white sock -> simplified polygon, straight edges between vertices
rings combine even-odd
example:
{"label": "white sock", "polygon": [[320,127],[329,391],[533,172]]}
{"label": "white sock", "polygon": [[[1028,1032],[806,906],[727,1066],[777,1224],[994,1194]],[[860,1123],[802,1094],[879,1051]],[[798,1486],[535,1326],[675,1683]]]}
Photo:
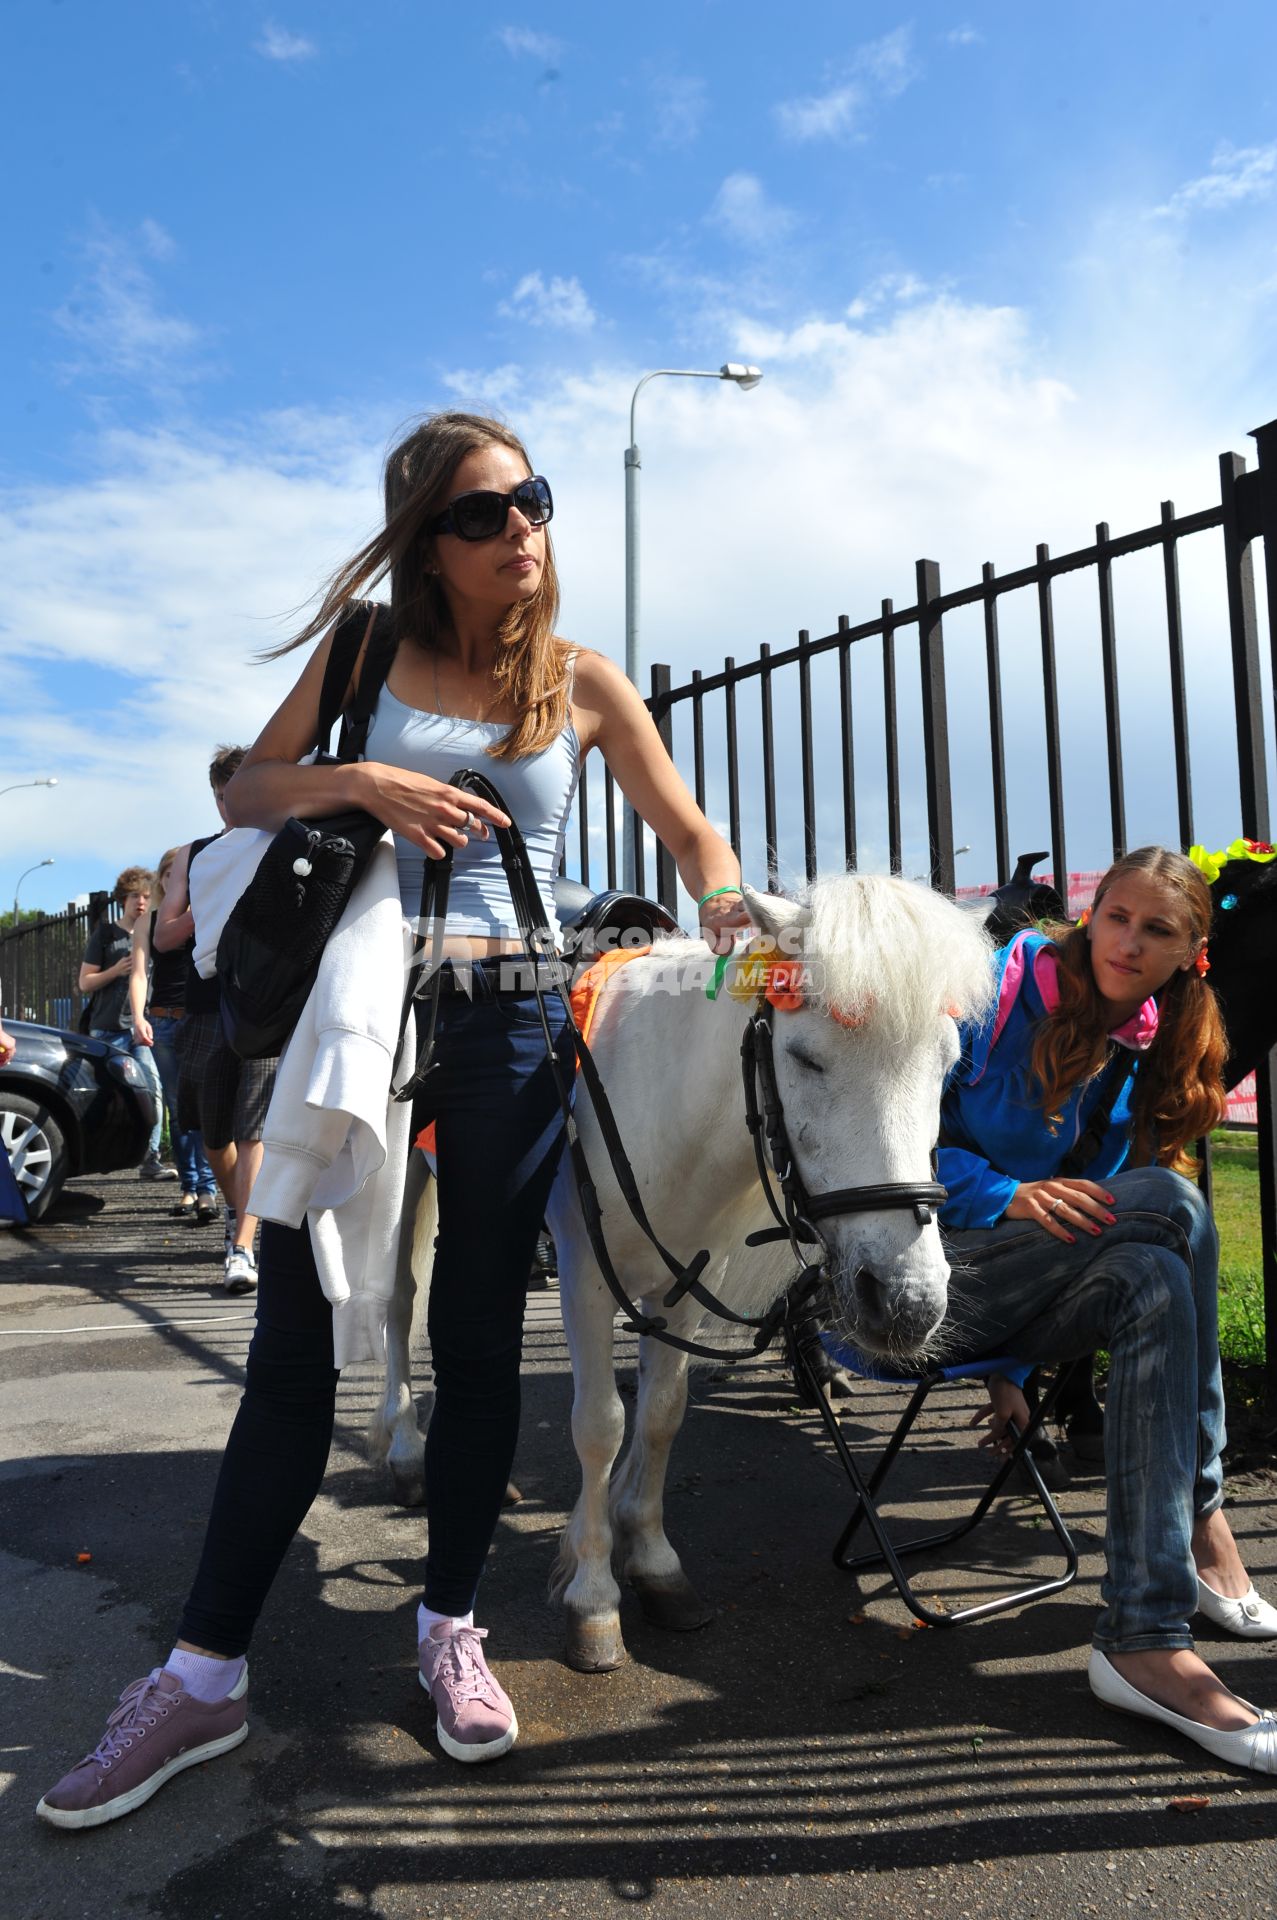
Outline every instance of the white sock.
{"label": "white sock", "polygon": [[427,1638],[435,1626],[446,1624],[454,1629],[473,1626],[473,1611],[461,1617],[438,1613],[428,1609],[422,1604],[418,1606],[418,1635],[419,1643]]}
{"label": "white sock", "polygon": [[176,1647],[164,1663],[165,1670],[177,1677],[190,1695],[205,1704],[215,1704],[229,1697],[245,1669],[246,1657],[223,1659],[198,1654]]}

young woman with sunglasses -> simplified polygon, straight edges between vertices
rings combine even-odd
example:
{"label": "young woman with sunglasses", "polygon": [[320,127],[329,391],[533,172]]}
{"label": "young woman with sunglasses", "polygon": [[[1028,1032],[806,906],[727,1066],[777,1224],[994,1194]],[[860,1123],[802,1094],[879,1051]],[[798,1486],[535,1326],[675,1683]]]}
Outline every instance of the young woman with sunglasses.
{"label": "young woman with sunglasses", "polygon": [[[1217,1331],[1218,1242],[1211,1214],[1189,1173],[1192,1144],[1223,1116],[1226,1044],[1222,1019],[1207,977],[1211,896],[1201,872],[1183,855],[1156,847],[1135,851],[1109,868],[1079,925],[1022,934],[1000,955],[996,1015],[963,1038],[963,1053],[946,1089],[937,1171],[949,1194],[940,1218],[953,1268],[944,1340],[953,1357],[1010,1352],[1026,1362],[1054,1362],[1106,1348],[1110,1356],[1105,1422],[1107,1571],[1090,1662],[1091,1688],[1107,1705],[1164,1723],[1232,1764],[1277,1773],[1277,1721],[1230,1691],[1194,1649],[1190,1621],[1197,1612],[1224,1631],[1249,1639],[1277,1639],[1277,1611],[1255,1593],[1223,1511],[1224,1406]],[[1028,1411],[1015,1383],[994,1378],[988,1444],[1003,1446],[1009,1417],[1023,1425]],[[1083,1176],[1059,1171],[1075,1141],[1090,1134],[1096,1147]]]}
{"label": "young woman with sunglasses", "polygon": [[[546,907],[583,756],[597,746],[632,804],[673,855],[716,951],[745,920],[734,853],[703,817],[669,760],[643,701],[615,665],[556,636],[558,585],[548,531],[553,497],[513,433],[497,421],[453,412],[433,417],[395,448],[386,467],[386,526],[335,577],[315,618],[289,646],[323,638],[232,782],[227,803],[235,823],[268,828],[361,806],[394,830],[404,915],[416,918],[425,860],[453,854],[437,1063],[417,1099],[413,1128],[435,1121],[440,1220],[428,1313],[436,1396],[425,1449],[428,1549],[418,1627],[419,1681],[432,1697],[442,1749],[462,1762],[499,1757],[518,1734],[513,1706],[488,1669],[471,1609],[512,1465],[519,1420],[519,1373],[526,1280],[562,1143],[561,1118],[533,993],[501,957],[522,952],[491,827],[507,816],[446,783],[464,765],[487,772],[522,830]],[[201,1561],[174,1650],[160,1668],[125,1691],[99,1746],[42,1799],[38,1813],[62,1828],[102,1824],[142,1804],[180,1767],[225,1751],[245,1737],[248,1641],[276,1571],[321,1484],[331,1439],[336,1385],[331,1308],[320,1290],[308,1232],[263,1227],[257,1313],[243,1396],[222,1466]],[[387,572],[396,649],[359,764],[299,765],[314,743],[331,630]],[[565,1015],[550,1002],[550,1023],[561,1061],[570,1058]]]}

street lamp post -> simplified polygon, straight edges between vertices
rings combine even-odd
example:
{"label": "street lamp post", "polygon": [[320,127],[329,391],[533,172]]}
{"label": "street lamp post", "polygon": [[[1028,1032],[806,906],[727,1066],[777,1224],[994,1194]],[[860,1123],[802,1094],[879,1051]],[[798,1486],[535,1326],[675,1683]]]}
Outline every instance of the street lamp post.
{"label": "street lamp post", "polygon": [[14,928],[18,926],[19,900],[19,892],[22,881],[32,873],[42,868],[52,866],[55,862],[53,857],[47,857],[26,870],[19,876],[15,889],[13,910]]}
{"label": "street lamp post", "polygon": [[15,783],[5,788],[0,790],[0,796],[23,787],[55,787],[59,780],[55,777],[39,778],[33,780]]}
{"label": "street lamp post", "polygon": [[[728,362],[716,371],[685,369],[659,369],[644,375],[635,387],[630,410],[630,443],[625,452],[625,563],[626,627],[625,672],[641,693],[639,677],[641,665],[639,630],[640,585],[640,522],[639,477],[642,459],[636,440],[636,406],[640,392],[652,380],[663,377],[685,377],[729,381],[745,392],[757,386],[764,376],[757,366]],[[623,869],[625,890],[634,892],[636,872],[634,841],[636,823],[628,801],[623,809]]]}

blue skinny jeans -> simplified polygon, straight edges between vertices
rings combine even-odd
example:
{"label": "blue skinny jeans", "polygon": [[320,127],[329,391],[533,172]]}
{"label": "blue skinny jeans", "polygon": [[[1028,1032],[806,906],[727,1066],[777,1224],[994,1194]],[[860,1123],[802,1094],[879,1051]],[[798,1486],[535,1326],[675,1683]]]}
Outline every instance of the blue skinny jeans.
{"label": "blue skinny jeans", "polygon": [[179,1066],[177,1046],[183,1020],[169,1016],[153,1016],[151,1021],[153,1033],[152,1055],[157,1069],[169,1118],[170,1135],[182,1193],[215,1197],[217,1190],[215,1177],[203,1151],[202,1134],[197,1130],[181,1131],[178,1125],[178,1094]]}
{"label": "blue skinny jeans", "polygon": [[[436,1395],[425,1450],[428,1539],[424,1600],[432,1611],[460,1616],[471,1610],[509,1479],[519,1430],[522,1332],[528,1276],[565,1135],[534,995],[495,994],[481,966],[474,969],[475,998],[445,997],[440,1008],[437,1060],[414,1105],[414,1131],[435,1120],[440,1214],[428,1316]],[[332,1435],[338,1372],[334,1369],[331,1308],[320,1290],[307,1229],[293,1230],[267,1222],[262,1233],[255,1331],[248,1354],[245,1389],[223,1458],[199,1569],[182,1618],[179,1637],[225,1656],[244,1654],[275,1574],[322,1481]],[[571,1084],[572,1042],[561,1005],[546,1002],[557,1054]]]}
{"label": "blue skinny jeans", "polygon": [[1197,1606],[1197,1581],[1190,1547],[1193,1522],[1221,1505],[1223,1494],[1221,1455],[1226,1438],[1217,1326],[1218,1240],[1211,1214],[1196,1187],[1169,1170],[1150,1168],[1118,1173],[1102,1184],[1114,1197],[1117,1223],[1096,1237],[1082,1231],[1070,1247],[1031,1222],[1005,1221],[993,1227],[944,1234],[952,1269],[949,1311],[941,1333],[945,1360],[1004,1353],[1029,1362],[1058,1362],[1106,1348],[1110,1355],[1105,1414],[1107,1512],[1102,1608],[1092,1639],[1107,1653],[1192,1647],[1189,1622]]}

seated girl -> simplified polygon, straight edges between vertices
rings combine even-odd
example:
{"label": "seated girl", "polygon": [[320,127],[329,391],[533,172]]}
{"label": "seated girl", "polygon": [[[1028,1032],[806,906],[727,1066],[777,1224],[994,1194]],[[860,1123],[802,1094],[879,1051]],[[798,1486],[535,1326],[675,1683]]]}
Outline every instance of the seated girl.
{"label": "seated girl", "polygon": [[[1192,1183],[1189,1147],[1223,1115],[1225,1035],[1208,974],[1209,889],[1196,867],[1181,854],[1145,847],[1115,863],[1077,926],[1022,934],[998,956],[1000,994],[985,1024],[963,1034],[963,1054],[945,1091],[938,1175],[949,1191],[940,1219],[953,1265],[945,1358],[1010,1351],[1026,1362],[1058,1362],[1105,1347],[1110,1355],[1106,1410],[1107,1564],[1089,1669],[1092,1690],[1107,1705],[1164,1722],[1224,1761],[1277,1773],[1277,1719],[1231,1692],[1195,1651],[1189,1622],[1195,1612],[1242,1638],[1277,1638],[1277,1611],[1255,1593],[1222,1510],[1224,1411],[1217,1329],[1218,1241],[1208,1207]],[[1013,1383],[999,1382],[992,1396],[995,1443],[1022,1407]],[[1085,1177],[1060,1171],[1070,1159],[1086,1158]]]}

